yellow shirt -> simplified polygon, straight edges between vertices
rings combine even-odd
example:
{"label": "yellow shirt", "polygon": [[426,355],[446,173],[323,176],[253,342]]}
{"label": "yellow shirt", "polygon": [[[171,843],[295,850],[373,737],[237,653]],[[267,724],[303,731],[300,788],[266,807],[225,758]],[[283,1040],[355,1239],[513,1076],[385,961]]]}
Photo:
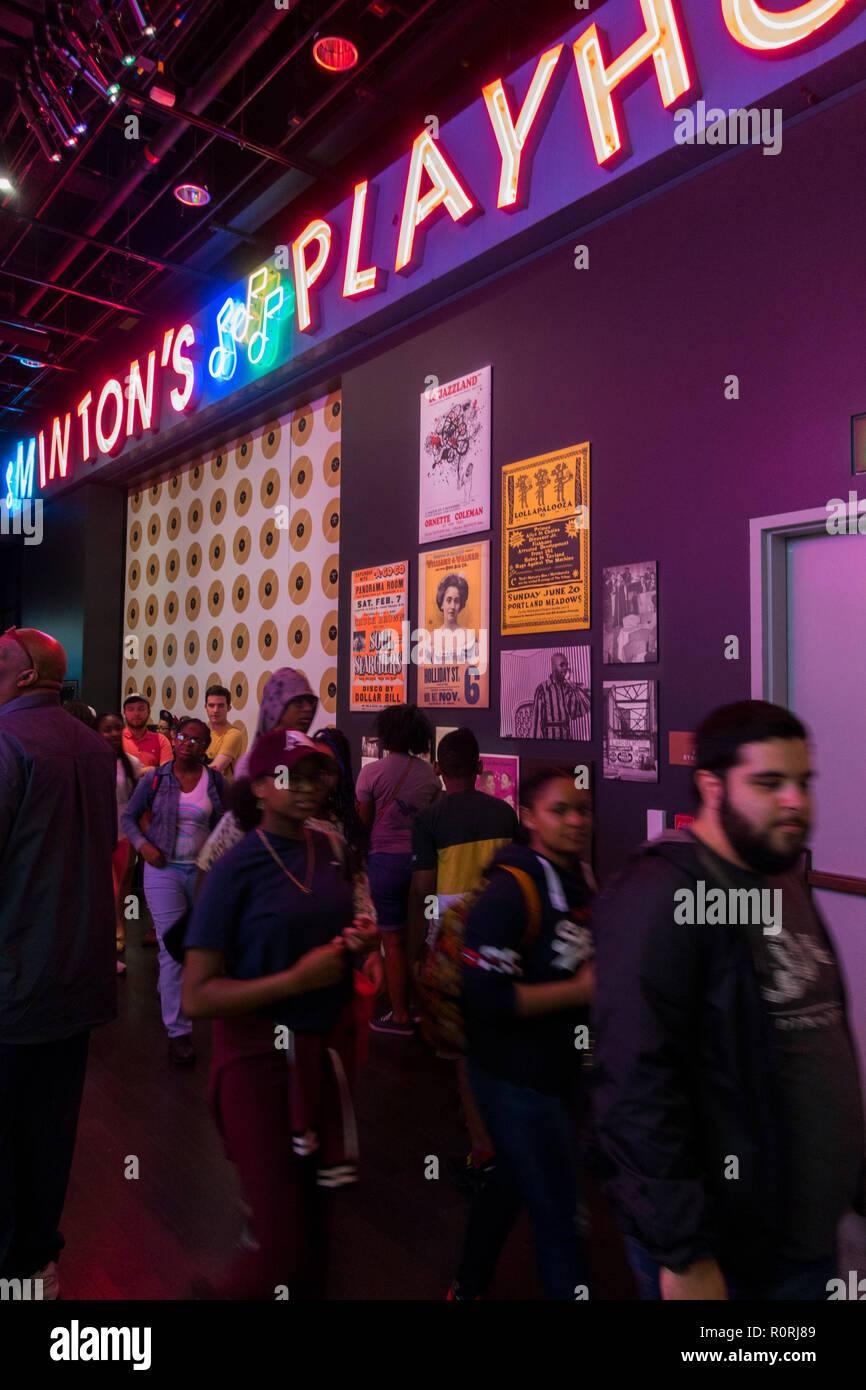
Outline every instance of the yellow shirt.
{"label": "yellow shirt", "polygon": [[222,769],[222,775],[227,781],[231,781],[235,762],[242,752],[243,746],[243,737],[241,731],[230,726],[222,733],[218,734],[211,733],[211,739],[208,749],[208,757],[212,760],[221,754],[229,757],[231,761],[228,766]]}

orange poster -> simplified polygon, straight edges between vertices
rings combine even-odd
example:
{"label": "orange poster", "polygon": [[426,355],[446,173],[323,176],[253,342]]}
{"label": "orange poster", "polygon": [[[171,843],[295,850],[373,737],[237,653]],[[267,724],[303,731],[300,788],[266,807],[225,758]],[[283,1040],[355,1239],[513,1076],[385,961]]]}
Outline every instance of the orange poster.
{"label": "orange poster", "polygon": [[353,571],[351,578],[351,661],[350,710],[376,710],[406,702],[406,667],[404,663],[404,626],[408,624],[408,561]]}

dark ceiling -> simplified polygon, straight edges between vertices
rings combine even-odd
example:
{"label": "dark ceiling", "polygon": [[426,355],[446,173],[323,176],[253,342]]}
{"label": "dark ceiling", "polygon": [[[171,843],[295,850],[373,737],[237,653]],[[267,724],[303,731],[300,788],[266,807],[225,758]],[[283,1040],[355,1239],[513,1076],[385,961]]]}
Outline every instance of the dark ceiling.
{"label": "dark ceiling", "polygon": [[[482,85],[530,56],[576,18],[573,0],[334,0],[284,0],[192,0],[143,6],[135,0],[85,0],[74,5],[48,0],[0,0],[0,170],[13,184],[0,200],[0,431],[15,438],[21,416],[52,408],[112,331],[130,331],[171,304],[193,307],[249,268],[258,251],[267,257],[310,207],[320,213],[349,194],[356,170],[370,175],[404,150],[431,111],[443,120],[478,94]],[[327,73],[314,64],[311,47],[318,34],[351,38],[359,51],[359,63],[346,73]],[[173,192],[184,180],[207,186],[212,200],[203,207],[183,207]],[[150,94],[155,86],[170,89],[174,106],[158,105]],[[74,125],[87,126],[75,143]]]}

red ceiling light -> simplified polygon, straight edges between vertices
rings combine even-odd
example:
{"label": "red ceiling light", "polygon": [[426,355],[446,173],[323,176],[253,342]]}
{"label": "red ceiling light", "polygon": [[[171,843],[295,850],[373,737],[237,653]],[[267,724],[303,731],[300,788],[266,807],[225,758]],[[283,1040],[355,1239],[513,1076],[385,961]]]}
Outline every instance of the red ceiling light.
{"label": "red ceiling light", "polygon": [[206,186],[189,183],[183,183],[174,188],[174,195],[178,201],[187,206],[194,207],[200,207],[210,203],[210,194]]}
{"label": "red ceiling light", "polygon": [[313,45],[313,56],[317,65],[330,72],[341,72],[349,70],[358,63],[359,55],[357,47],[349,39],[333,36],[316,39]]}

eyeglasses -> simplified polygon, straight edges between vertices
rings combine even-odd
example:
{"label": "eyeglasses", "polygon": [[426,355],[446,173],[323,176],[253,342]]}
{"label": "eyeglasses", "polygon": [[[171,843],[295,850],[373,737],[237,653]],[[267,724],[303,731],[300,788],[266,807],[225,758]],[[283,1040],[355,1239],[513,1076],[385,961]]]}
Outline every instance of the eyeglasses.
{"label": "eyeglasses", "polygon": [[181,732],[174,735],[175,743],[205,744],[211,741],[203,736],[194,736]]}

